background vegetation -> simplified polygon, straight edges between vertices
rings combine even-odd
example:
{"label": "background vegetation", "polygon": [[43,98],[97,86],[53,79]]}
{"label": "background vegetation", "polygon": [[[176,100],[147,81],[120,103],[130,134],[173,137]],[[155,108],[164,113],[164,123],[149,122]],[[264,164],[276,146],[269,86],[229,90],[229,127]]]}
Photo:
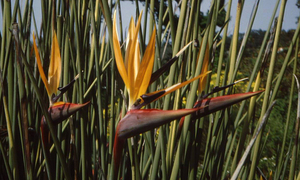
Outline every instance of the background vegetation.
{"label": "background vegetation", "polygon": [[[253,15],[245,33],[240,33],[239,26],[244,0],[239,0],[238,7],[231,7],[232,0],[227,2],[212,0],[208,14],[200,12],[201,1],[193,0],[178,0],[180,15],[176,16],[170,5],[172,1],[145,0],[144,18],[139,35],[139,40],[142,56],[145,50],[153,28],[157,29],[154,70],[158,69],[190,41],[199,41],[188,48],[171,67],[168,71],[149,87],[149,92],[164,88],[199,75],[204,67],[212,71],[202,85],[202,89],[197,92],[199,80],[151,104],[147,107],[168,110],[186,108],[192,108],[201,92],[208,93],[216,86],[223,86],[245,77],[250,79],[211,96],[262,90],[266,90],[261,95],[193,121],[187,115],[181,134],[177,133],[179,120],[129,139],[124,148],[119,172],[113,170],[113,149],[115,130],[121,116],[125,114],[125,105],[121,92],[126,95],[123,82],[117,70],[112,42],[112,16],[115,9],[121,17],[120,1],[59,1],[41,1],[42,23],[36,25],[33,1],[26,1],[24,9],[21,14],[20,2],[16,0],[13,5],[11,1],[1,0],[2,28],[0,36],[0,126],[1,130],[0,151],[0,179],[87,179],[237,179],[300,179],[299,148],[299,111],[297,87],[293,74],[299,77],[297,62],[299,58],[299,38],[300,22],[295,30],[283,31],[282,26],[286,0],[277,1],[272,18],[265,21],[269,24],[267,31],[251,30],[253,21],[257,18],[255,13],[259,4],[258,0],[253,3]],[[52,141],[49,160],[45,161],[41,141],[40,122],[43,115],[47,116],[47,93],[38,72],[32,44],[32,33],[35,33],[40,54],[46,74],[49,66],[53,31],[57,33],[62,62],[62,77],[59,85],[65,86],[79,73],[79,77],[74,86],[60,99],[66,102],[83,103],[91,100],[91,104],[61,123],[54,126],[55,132],[51,132]],[[268,109],[275,99],[276,103],[241,169],[239,162]],[[235,29],[232,35],[227,34],[229,20],[235,21]],[[237,8],[236,19],[230,19],[230,8]],[[119,38],[122,44],[127,40],[121,33]],[[118,28],[128,26],[119,21]],[[141,10],[136,6],[137,18]],[[275,18],[275,11],[279,9],[279,16]],[[14,31],[18,26],[19,32]],[[24,113],[28,116],[25,120]]]}

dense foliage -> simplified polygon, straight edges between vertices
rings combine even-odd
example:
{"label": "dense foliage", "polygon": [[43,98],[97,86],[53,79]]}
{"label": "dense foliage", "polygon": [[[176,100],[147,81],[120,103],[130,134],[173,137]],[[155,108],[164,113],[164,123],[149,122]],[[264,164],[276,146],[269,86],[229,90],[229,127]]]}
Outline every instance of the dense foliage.
{"label": "dense foliage", "polygon": [[[2,27],[0,35],[0,179],[188,179],[299,179],[299,106],[296,76],[299,78],[299,38],[300,24],[298,20],[297,29],[285,31],[282,26],[285,10],[286,0],[277,1],[272,17],[265,22],[269,23],[268,30],[252,30],[252,23],[255,18],[259,1],[253,2],[254,10],[246,32],[241,33],[239,27],[244,0],[239,0],[237,8],[231,6],[232,1],[211,1],[211,9],[207,12],[200,12],[201,1],[193,0],[178,1],[178,13],[174,14],[171,1],[145,0],[142,14],[137,1],[132,1],[136,6],[136,15],[128,26],[121,21],[123,15],[121,11],[122,1],[63,1],[59,0],[41,1],[42,22],[37,25],[33,1],[26,1],[22,11],[19,1],[11,1],[1,0]],[[228,22],[231,16],[231,9],[236,9],[235,29],[232,34],[228,34]],[[126,28],[127,36],[119,31]],[[275,11],[280,11],[276,19]],[[143,20],[138,18],[144,16]]]}

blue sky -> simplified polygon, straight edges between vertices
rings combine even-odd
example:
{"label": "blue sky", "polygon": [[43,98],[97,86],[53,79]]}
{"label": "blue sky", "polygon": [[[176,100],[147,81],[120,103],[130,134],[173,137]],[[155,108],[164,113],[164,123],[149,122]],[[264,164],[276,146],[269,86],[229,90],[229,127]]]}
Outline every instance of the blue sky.
{"label": "blue sky", "polygon": [[[259,29],[266,30],[268,27],[270,20],[271,17],[276,4],[277,0],[261,0],[259,4],[255,20],[252,29]],[[297,25],[296,22],[297,21],[296,17],[300,16],[300,9],[298,9],[296,5],[295,6],[297,0],[288,0],[286,4],[286,9],[285,11],[283,24],[282,26],[284,30],[295,29],[296,29]],[[245,32],[247,27],[253,7],[255,1],[253,0],[246,0],[244,6],[242,15],[241,20],[240,30],[241,32]],[[237,5],[237,0],[233,0],[231,14],[233,20],[230,23],[230,30],[233,32],[235,18]],[[203,7],[210,6],[204,4],[208,2],[208,1],[203,0]],[[279,5],[279,9],[277,11],[277,16],[278,16],[281,3],[280,1]]]}
{"label": "blue sky", "polygon": [[[255,20],[253,25],[253,29],[259,29],[266,30],[269,24],[271,16],[277,0],[261,0],[259,6],[257,14],[257,18]],[[295,29],[296,27],[296,17],[300,15],[300,11],[295,5],[297,0],[288,0],[286,5],[286,9],[284,18],[283,27],[284,30]],[[131,2],[121,2],[121,8],[123,20],[123,24],[124,30],[127,29],[129,22],[131,16],[135,16],[135,5]],[[246,0],[244,6],[242,17],[241,19],[240,32],[245,32],[247,25],[249,21],[250,16],[255,0]],[[233,0],[232,8],[231,13],[231,17],[232,19],[229,25],[229,33],[233,33],[237,2],[239,0]],[[33,7],[35,12],[36,20],[39,27],[41,20],[41,15],[40,1],[33,2]],[[202,12],[206,13],[209,8],[211,0],[203,0],[201,8]],[[24,4],[26,0],[20,0],[21,4]],[[2,20],[0,26],[0,30],[2,33]],[[140,9],[145,8],[140,3]],[[2,19],[2,11],[0,14],[0,19]],[[21,5],[22,9],[25,7]],[[229,0],[226,0],[226,4]],[[12,2],[14,5],[14,0]],[[13,10],[13,4],[12,7]]]}

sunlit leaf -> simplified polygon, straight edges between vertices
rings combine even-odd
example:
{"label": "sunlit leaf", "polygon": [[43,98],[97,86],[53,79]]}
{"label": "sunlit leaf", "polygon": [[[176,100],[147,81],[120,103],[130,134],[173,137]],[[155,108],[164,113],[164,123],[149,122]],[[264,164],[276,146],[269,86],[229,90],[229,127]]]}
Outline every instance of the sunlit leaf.
{"label": "sunlit leaf", "polygon": [[[209,47],[208,43],[207,43],[205,51],[205,56],[204,56],[202,68],[201,73],[202,74],[208,71],[209,61]],[[200,79],[200,82],[198,88],[198,92],[201,93],[204,89],[206,84],[207,78],[208,77],[204,77]],[[200,50],[199,53],[200,55]]]}

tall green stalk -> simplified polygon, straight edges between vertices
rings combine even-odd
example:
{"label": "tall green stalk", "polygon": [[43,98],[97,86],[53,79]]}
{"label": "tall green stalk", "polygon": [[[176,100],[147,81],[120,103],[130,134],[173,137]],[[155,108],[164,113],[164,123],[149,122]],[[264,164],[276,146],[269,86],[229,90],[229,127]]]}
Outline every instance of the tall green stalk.
{"label": "tall green stalk", "polygon": [[[299,45],[299,38],[298,36],[295,51],[294,70],[293,70],[295,78],[297,80],[294,81],[293,79],[291,88],[294,88],[294,85],[295,81],[296,81],[298,91],[298,93],[297,112],[295,128],[295,136],[294,145],[292,151],[291,162],[290,167],[289,178],[290,180],[295,179],[296,165],[296,164],[298,157],[297,158],[299,150],[298,149],[299,132],[300,110],[300,89],[299,82],[296,75],[295,76],[296,71],[298,55]],[[292,97],[292,95],[293,89],[291,89],[291,97]],[[290,107],[288,108],[289,112],[290,112]],[[288,121],[286,126],[288,126]],[[285,142],[284,140],[283,144]],[[289,113],[288,116],[289,118]],[[284,149],[283,147],[282,149]],[[288,120],[289,122],[289,119]]]}
{"label": "tall green stalk", "polygon": [[[13,24],[13,34],[15,41],[16,53],[17,71],[19,88],[19,92],[21,111],[21,118],[22,134],[23,142],[25,149],[25,155],[24,160],[26,167],[27,177],[28,179],[32,179],[31,159],[30,158],[30,149],[28,133],[28,128],[27,107],[28,103],[26,95],[24,74],[21,62],[21,50],[22,50],[20,46],[18,24]],[[26,61],[25,59],[22,61]]]}
{"label": "tall green stalk", "polygon": [[[270,64],[268,74],[266,85],[264,98],[263,103],[261,114],[259,122],[261,121],[263,115],[264,115],[269,104],[269,96],[271,91],[271,87],[273,76],[274,69],[277,52],[278,44],[283,21],[284,13],[286,2],[287,1],[283,0],[281,4],[280,12],[279,14],[278,23],[276,28],[276,32],[272,52]],[[256,166],[258,162],[258,151],[260,146],[260,142],[262,137],[262,132],[261,132],[258,137],[253,150],[252,153],[252,162],[250,171],[248,179],[253,179],[256,168]]]}
{"label": "tall green stalk", "polygon": [[235,67],[237,54],[237,45],[239,36],[240,20],[244,3],[244,0],[239,0],[238,2],[236,15],[235,26],[233,35],[232,46],[230,57],[230,62],[228,78],[228,84],[233,82],[234,81],[234,77],[233,75]]}

